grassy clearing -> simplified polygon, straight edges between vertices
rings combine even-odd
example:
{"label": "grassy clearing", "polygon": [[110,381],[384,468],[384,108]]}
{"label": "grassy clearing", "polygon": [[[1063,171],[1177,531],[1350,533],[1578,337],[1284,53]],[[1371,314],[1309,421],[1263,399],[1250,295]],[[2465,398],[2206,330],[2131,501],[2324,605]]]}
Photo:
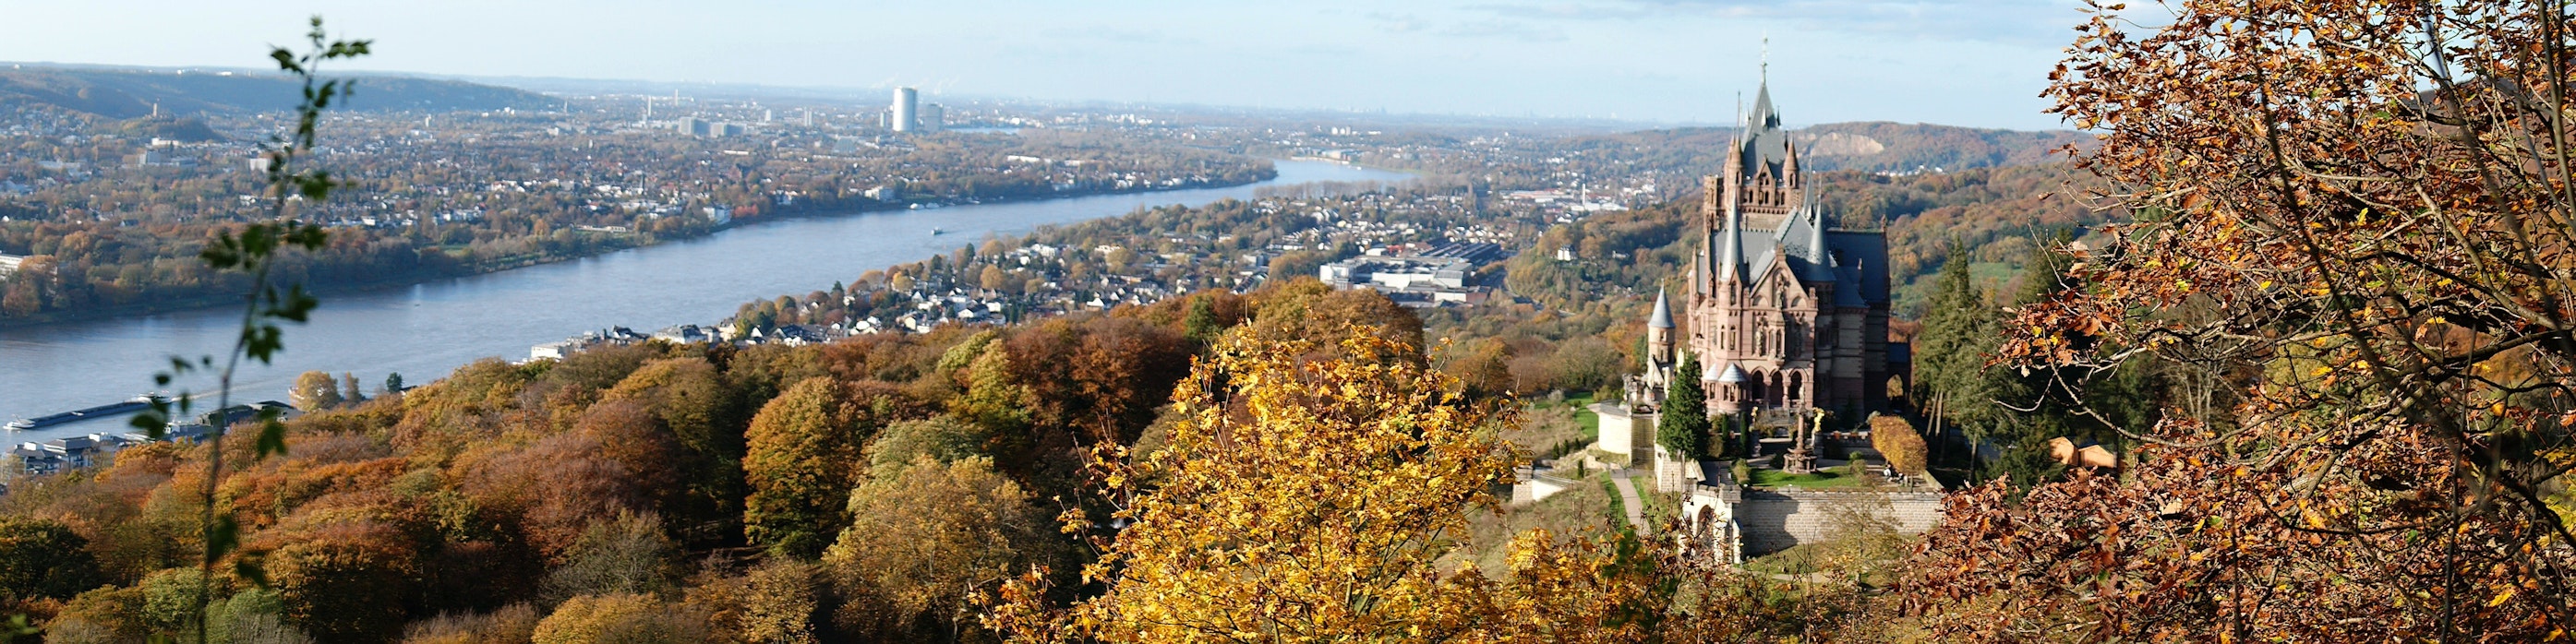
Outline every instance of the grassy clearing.
{"label": "grassy clearing", "polygon": [[1519,425],[1503,431],[1501,437],[1526,454],[1544,457],[1550,452],[1571,445],[1576,449],[1591,442],[1597,422],[1589,411],[1574,403],[1587,398],[1568,399],[1565,403],[1532,402],[1527,404]]}
{"label": "grassy clearing", "polygon": [[[1499,513],[1473,512],[1470,518],[1470,529],[1467,540],[1453,557],[1472,560],[1483,571],[1498,578],[1504,573],[1509,542],[1513,536],[1532,529],[1543,528],[1561,536],[1580,532],[1587,529],[1614,530],[1624,524],[1614,492],[1607,487],[1606,476],[1596,475],[1592,478],[1602,485],[1577,485],[1539,502],[1524,506],[1503,508]],[[1443,565],[1455,565],[1447,560]]]}

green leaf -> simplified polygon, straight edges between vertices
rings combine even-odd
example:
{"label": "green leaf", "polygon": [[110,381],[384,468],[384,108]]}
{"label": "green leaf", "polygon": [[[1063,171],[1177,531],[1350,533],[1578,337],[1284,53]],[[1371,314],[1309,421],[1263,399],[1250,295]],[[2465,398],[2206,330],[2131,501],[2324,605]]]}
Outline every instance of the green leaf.
{"label": "green leaf", "polygon": [[263,420],[256,444],[257,456],[262,460],[272,455],[282,455],[287,453],[286,436],[286,426],[274,417]]}
{"label": "green leaf", "polygon": [[230,515],[219,513],[208,527],[206,538],[206,555],[209,560],[220,559],[238,546],[239,528],[237,521]]}
{"label": "green leaf", "polygon": [[266,573],[264,565],[264,556],[256,554],[247,554],[237,558],[234,563],[234,572],[237,577],[249,581],[255,588],[266,588],[270,586],[270,580]]}

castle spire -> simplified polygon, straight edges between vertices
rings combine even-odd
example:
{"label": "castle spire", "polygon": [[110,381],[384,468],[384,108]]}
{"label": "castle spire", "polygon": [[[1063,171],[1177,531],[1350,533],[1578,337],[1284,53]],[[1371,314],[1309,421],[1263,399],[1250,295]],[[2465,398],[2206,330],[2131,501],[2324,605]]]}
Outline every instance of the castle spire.
{"label": "castle spire", "polygon": [[1825,245],[1825,221],[1821,207],[1809,205],[1810,219],[1809,223],[1810,235],[1808,241],[1809,251],[1815,260],[1820,263],[1831,262],[1831,256]]}
{"label": "castle spire", "polygon": [[1649,323],[1649,328],[1666,329],[1676,329],[1665,293],[1660,288]]}
{"label": "castle spire", "polygon": [[1722,243],[1723,258],[1719,278],[1720,282],[1731,282],[1741,279],[1740,272],[1743,260],[1741,247],[1743,240],[1741,214],[1735,200],[1730,199],[1726,206],[1726,235]]}

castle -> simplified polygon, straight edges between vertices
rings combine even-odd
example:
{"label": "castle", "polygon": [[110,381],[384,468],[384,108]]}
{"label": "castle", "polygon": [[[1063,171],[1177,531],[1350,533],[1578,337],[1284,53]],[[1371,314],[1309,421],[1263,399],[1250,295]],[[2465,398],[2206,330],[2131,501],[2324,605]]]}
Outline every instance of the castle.
{"label": "castle", "polygon": [[1908,350],[1888,341],[1891,297],[1886,241],[1882,231],[1840,228],[1815,201],[1802,171],[1798,149],[1771,102],[1766,81],[1717,175],[1707,177],[1695,228],[1702,243],[1680,298],[1659,294],[1646,328],[1645,370],[1626,378],[1626,400],[1595,404],[1600,433],[1590,458],[1652,472],[1655,490],[1685,493],[1681,509],[1692,538],[1729,563],[1819,537],[1826,509],[1857,507],[1893,516],[1905,532],[1925,530],[1940,516],[1937,492],[1812,493],[1794,488],[1754,488],[1735,480],[1727,465],[1702,454],[1671,453],[1655,443],[1656,422],[1685,351],[1701,365],[1700,383],[1708,395],[1706,413],[1748,432],[1757,461],[1776,454],[1787,474],[1816,471],[1826,452],[1818,441],[1829,424],[1851,423],[1886,406],[1890,381],[1910,377]]}
{"label": "castle", "polygon": [[1882,231],[1841,229],[1814,203],[1800,166],[1798,153],[1771,101],[1765,82],[1745,120],[1745,133],[1730,146],[1721,174],[1707,177],[1696,229],[1704,243],[1690,273],[1683,315],[1688,322],[1686,340],[1670,303],[1660,294],[1648,326],[1647,369],[1630,379],[1630,412],[1652,412],[1664,397],[1682,341],[1700,363],[1711,414],[1745,418],[1755,428],[1792,428],[1817,409],[1851,419],[1885,405],[1888,381],[1907,372],[1904,350],[1892,351],[1887,338],[1891,303],[1886,242]]}

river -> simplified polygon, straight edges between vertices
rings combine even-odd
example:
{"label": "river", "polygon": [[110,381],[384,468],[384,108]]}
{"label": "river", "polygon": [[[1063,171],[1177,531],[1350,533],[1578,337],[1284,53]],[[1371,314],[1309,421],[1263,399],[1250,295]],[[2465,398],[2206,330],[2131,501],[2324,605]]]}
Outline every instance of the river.
{"label": "river", "polygon": [[[1274,180],[1240,186],[786,219],[723,230],[713,235],[580,259],[366,293],[326,297],[308,324],[285,327],[285,350],[273,366],[247,365],[236,378],[237,399],[284,399],[294,376],[306,371],[351,372],[372,392],[392,372],[415,384],[426,383],[484,357],[525,358],[531,346],[617,325],[647,333],[676,324],[718,322],[752,299],[808,293],[863,274],[980,242],[988,233],[1005,235],[1133,212],[1140,208],[1173,204],[1202,205],[1230,198],[1249,200],[1257,188],[1329,181],[1403,181],[1410,175],[1322,162],[1281,160]],[[204,309],[146,316],[0,329],[0,422],[110,403],[153,389],[151,375],[175,355],[195,356],[223,352],[238,328],[239,309]],[[121,421],[99,420],[12,433],[10,443],[123,430]],[[211,379],[182,383],[204,392]]]}

